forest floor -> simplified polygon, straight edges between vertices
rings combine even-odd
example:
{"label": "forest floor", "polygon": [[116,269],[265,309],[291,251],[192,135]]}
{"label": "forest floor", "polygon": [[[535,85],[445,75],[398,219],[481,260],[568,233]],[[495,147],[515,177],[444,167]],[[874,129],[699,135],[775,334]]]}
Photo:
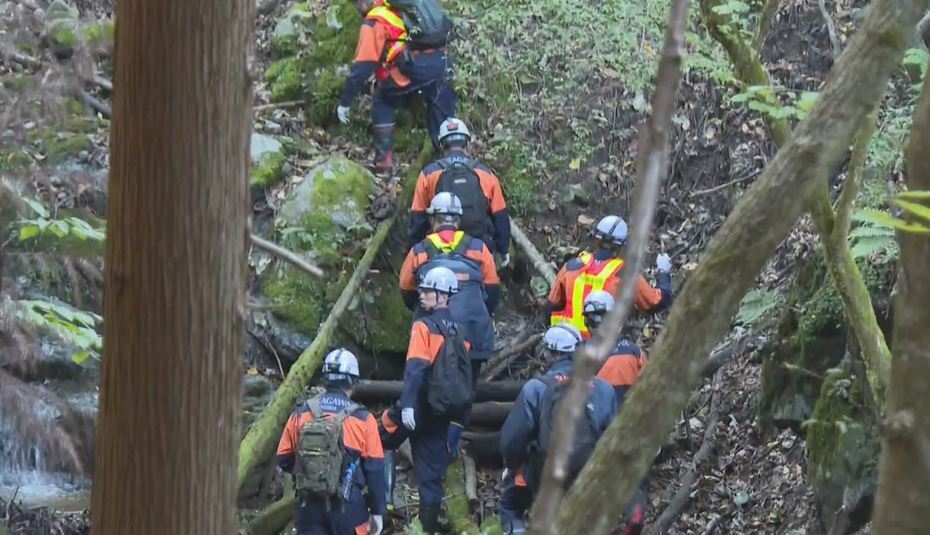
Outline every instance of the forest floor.
{"label": "forest floor", "polygon": [[[706,437],[711,451],[709,460],[701,466],[687,503],[672,526],[671,533],[821,533],[817,507],[806,481],[805,441],[795,430],[766,428],[757,418],[755,408],[760,392],[758,351],[735,355],[713,379],[706,379],[670,435],[650,475],[649,519],[651,524],[667,507]],[[713,117],[721,108],[721,91],[711,83],[687,80],[680,101],[690,131],[680,129],[672,151],[673,170],[660,203],[656,234],[664,249],[672,254],[682,279],[698,263],[700,252],[729,212],[742,190],[750,185],[771,152],[758,119],[743,110],[726,110],[725,117]],[[618,204],[617,191],[602,178],[617,162],[605,157],[580,183],[592,192],[583,203],[566,202],[553,190],[540,186],[535,202],[544,208],[519,220],[544,252],[555,258],[570,255],[590,221]],[[811,15],[810,2],[789,2],[771,33],[786,73],[806,71],[805,80],[794,79],[795,86],[822,79],[829,65],[822,27]],[[322,154],[341,153],[368,164],[369,148],[333,138],[323,130],[309,126],[300,107],[267,107],[256,113],[256,124],[278,124],[281,133],[319,144]],[[41,508],[26,510],[13,503],[0,502],[0,518],[11,534],[86,533],[89,514],[61,515]],[[773,258],[758,282],[771,288],[788,284],[794,259],[812,249],[816,241],[809,228],[802,226]],[[528,288],[518,288],[508,296],[510,308],[498,324],[505,345],[524,336],[533,323],[515,302],[531,293]],[[271,56],[269,42],[276,18],[290,3],[284,0],[272,13],[260,16],[256,35],[259,60],[265,67]],[[481,494],[480,520],[496,513],[498,470],[488,469],[479,471]],[[663,328],[660,318],[637,318],[638,335],[647,351]],[[819,36],[813,53],[789,48],[798,33]],[[83,16],[97,17],[113,8],[109,2],[86,2],[81,5]],[[106,136],[100,136],[92,154],[104,162],[108,153]],[[642,116],[632,112],[620,118],[622,128],[633,130]],[[535,371],[532,361],[514,368],[514,376],[525,377]],[[258,86],[255,106],[268,105],[268,93]],[[267,193],[270,198],[281,197],[286,183]],[[712,431],[704,433],[709,420],[717,420]],[[624,156],[633,161],[634,147]],[[727,185],[734,177],[741,177],[739,183]],[[312,160],[300,164],[312,168]]]}

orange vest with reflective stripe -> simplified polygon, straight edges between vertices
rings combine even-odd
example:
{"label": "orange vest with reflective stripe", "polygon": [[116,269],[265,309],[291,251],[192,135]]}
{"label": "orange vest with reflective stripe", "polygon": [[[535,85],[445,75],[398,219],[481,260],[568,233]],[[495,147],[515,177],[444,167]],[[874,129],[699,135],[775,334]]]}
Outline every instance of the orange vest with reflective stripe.
{"label": "orange vest with reflective stripe", "polygon": [[402,18],[394,10],[387,6],[383,5],[379,5],[369,11],[365,17],[380,20],[386,24],[391,41],[383,52],[381,59],[382,63],[376,72],[376,77],[380,82],[386,79],[390,76],[388,70],[397,56],[403,52],[407,45],[407,33],[405,25]]}
{"label": "orange vest with reflective stripe", "polygon": [[607,281],[618,273],[625,262],[621,259],[615,258],[605,261],[597,261],[589,252],[583,252],[577,257],[583,264],[580,269],[569,272],[566,286],[565,307],[552,313],[550,320],[551,325],[565,322],[575,326],[581,332],[584,339],[588,339],[591,335],[585,325],[583,314],[583,302],[592,291],[603,290]]}
{"label": "orange vest with reflective stripe", "polygon": [[438,250],[444,253],[448,253],[455,250],[459,245],[464,235],[464,231],[456,231],[451,242],[444,242],[438,231],[428,235],[427,238],[436,248]]}

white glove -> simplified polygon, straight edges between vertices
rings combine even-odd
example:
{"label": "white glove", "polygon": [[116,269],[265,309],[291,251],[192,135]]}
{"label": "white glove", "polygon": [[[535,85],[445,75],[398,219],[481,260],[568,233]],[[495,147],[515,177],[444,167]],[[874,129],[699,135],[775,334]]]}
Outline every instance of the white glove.
{"label": "white glove", "polygon": [[511,254],[507,253],[503,255],[500,265],[500,268],[504,268],[508,266],[510,262],[510,255]]}
{"label": "white glove", "polygon": [[350,107],[346,106],[339,105],[336,110],[338,119],[342,124],[349,124],[349,113]]}
{"label": "white glove", "polygon": [[509,468],[505,468],[502,473],[501,476],[501,480],[502,482],[506,482],[511,475]]}
{"label": "white glove", "polygon": [[657,256],[656,264],[658,271],[665,273],[669,273],[671,270],[671,260],[668,254],[664,253]]}
{"label": "white glove", "polygon": [[416,425],[413,408],[404,408],[401,413],[403,426],[404,425],[408,430],[412,431],[415,429]]}
{"label": "white glove", "polygon": [[370,515],[369,520],[369,529],[368,531],[369,535],[381,535],[383,528],[383,520],[382,515]]}

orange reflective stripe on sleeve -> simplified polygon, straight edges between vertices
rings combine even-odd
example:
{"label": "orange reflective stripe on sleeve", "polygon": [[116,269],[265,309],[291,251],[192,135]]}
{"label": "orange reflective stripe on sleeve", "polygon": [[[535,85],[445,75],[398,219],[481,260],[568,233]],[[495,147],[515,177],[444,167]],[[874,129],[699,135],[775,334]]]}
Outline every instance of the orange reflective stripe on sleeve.
{"label": "orange reflective stripe on sleeve", "polygon": [[382,413],[381,418],[381,422],[384,427],[385,431],[389,434],[393,434],[398,429],[398,425],[390,418],[389,413],[389,409],[385,409]]}
{"label": "orange reflective stripe on sleeve", "polygon": [[499,181],[496,175],[482,169],[475,169],[476,174],[478,174],[482,190],[489,203],[488,208],[491,214],[497,213],[507,208],[506,204]]}
{"label": "orange reflective stripe on sleeve", "polygon": [[385,38],[386,34],[379,28],[377,24],[371,25],[363,24],[360,29],[354,58],[353,62],[371,62],[380,63],[382,52],[385,46]]}
{"label": "orange reflective stripe on sleeve", "polygon": [[496,268],[493,255],[485,244],[482,243],[482,249],[477,258],[481,263],[482,267],[482,274],[484,285],[495,285],[500,283],[500,281]]}
{"label": "orange reflective stripe on sleeve", "polygon": [[646,279],[641,276],[638,278],[634,300],[634,304],[637,309],[641,311],[647,311],[653,309],[661,302],[662,296],[661,291],[651,286]]}
{"label": "orange reflective stripe on sleeve", "polygon": [[564,289],[565,285],[565,279],[567,275],[566,268],[563,266],[559,271],[547,298],[549,302],[553,305],[555,309],[563,308],[565,304],[565,293]]}
{"label": "orange reflective stripe on sleeve", "polygon": [[419,266],[416,260],[416,256],[412,248],[407,254],[400,270],[399,277],[399,288],[402,290],[409,291],[416,290],[417,285],[416,272]]}
{"label": "orange reflective stripe on sleeve", "polygon": [[441,334],[437,333],[431,333],[426,324],[422,321],[415,321],[411,329],[410,341],[408,345],[407,360],[415,358],[426,360],[431,366],[436,358],[444,340]]}
{"label": "orange reflective stripe on sleeve", "polygon": [[411,206],[411,212],[426,212],[428,208],[433,196],[428,183],[429,181],[427,176],[421,171],[418,177]]}
{"label": "orange reflective stripe on sleeve", "polygon": [[355,535],[367,535],[369,532],[369,524],[367,520],[365,522],[354,527]]}
{"label": "orange reflective stripe on sleeve", "polygon": [[631,386],[636,383],[640,370],[639,358],[634,355],[614,355],[608,358],[596,376],[604,380],[614,387],[623,386]]}
{"label": "orange reflective stripe on sleeve", "polygon": [[529,486],[523,474],[523,469],[522,467],[515,470],[514,481],[515,485],[520,487],[524,487]]}

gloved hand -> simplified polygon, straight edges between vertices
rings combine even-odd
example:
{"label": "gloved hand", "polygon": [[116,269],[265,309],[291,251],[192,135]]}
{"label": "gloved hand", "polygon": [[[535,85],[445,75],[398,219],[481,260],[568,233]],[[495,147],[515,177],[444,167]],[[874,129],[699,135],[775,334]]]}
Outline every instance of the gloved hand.
{"label": "gloved hand", "polygon": [[338,119],[342,124],[349,124],[349,113],[350,107],[346,106],[339,105],[336,110]]}
{"label": "gloved hand", "polygon": [[383,520],[382,515],[370,515],[369,520],[369,535],[380,535],[383,529]]}
{"label": "gloved hand", "polygon": [[500,268],[504,268],[508,266],[510,263],[510,253],[507,253],[503,254],[502,259],[499,266]]}
{"label": "gloved hand", "polygon": [[665,273],[669,273],[671,270],[671,260],[668,254],[664,253],[657,256],[656,264],[658,271]]}
{"label": "gloved hand", "polygon": [[416,425],[413,408],[403,408],[401,414],[403,424],[408,430],[412,431],[415,429]]}
{"label": "gloved hand", "polygon": [[447,434],[447,450],[453,460],[459,456],[459,444],[463,428],[462,424],[451,422]]}
{"label": "gloved hand", "polygon": [[510,478],[511,474],[511,473],[510,469],[506,468],[505,468],[501,474],[501,482],[505,482]]}

